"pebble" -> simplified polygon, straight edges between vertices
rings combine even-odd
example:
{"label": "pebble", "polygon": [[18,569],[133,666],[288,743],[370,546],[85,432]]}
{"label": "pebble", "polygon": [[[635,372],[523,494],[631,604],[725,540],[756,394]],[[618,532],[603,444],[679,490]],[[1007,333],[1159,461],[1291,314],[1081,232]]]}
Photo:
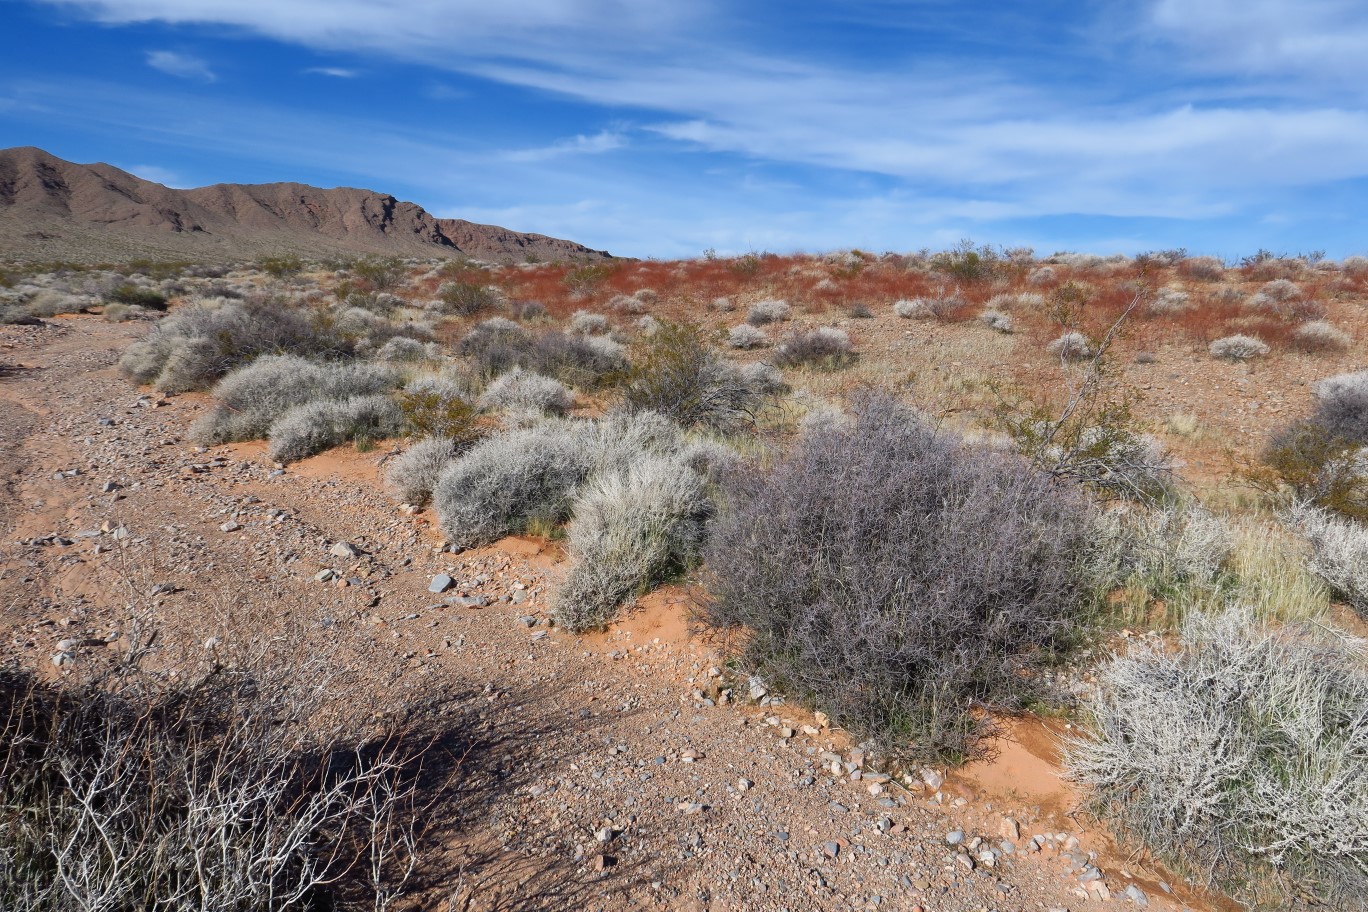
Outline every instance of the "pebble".
{"label": "pebble", "polygon": [[353,559],[359,556],[361,552],[353,545],[344,541],[339,541],[330,548],[329,553],[334,556],[346,559]]}
{"label": "pebble", "polygon": [[962,830],[955,830],[948,832],[945,838],[946,843],[950,845],[958,845],[964,841],[965,835]]}
{"label": "pebble", "polygon": [[[242,526],[235,521],[231,520],[218,526],[223,533],[230,533],[241,530]],[[117,530],[115,534],[117,538]]]}

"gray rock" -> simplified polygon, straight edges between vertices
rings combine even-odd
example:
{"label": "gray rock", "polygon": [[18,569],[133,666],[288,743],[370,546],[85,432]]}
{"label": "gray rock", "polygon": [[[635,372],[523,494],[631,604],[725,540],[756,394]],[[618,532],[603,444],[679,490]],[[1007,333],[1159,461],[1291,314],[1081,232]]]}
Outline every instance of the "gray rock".
{"label": "gray rock", "polygon": [[454,583],[453,579],[447,574],[437,574],[432,579],[427,591],[434,593],[441,593],[451,588]]}
{"label": "gray rock", "polygon": [[516,623],[525,628],[530,628],[536,625],[537,621],[536,617],[524,615],[518,618]]}
{"label": "gray rock", "polygon": [[964,841],[965,835],[963,831],[957,829],[947,833],[945,840],[948,845],[958,845]]}
{"label": "gray rock", "polygon": [[353,559],[359,556],[361,552],[353,545],[347,542],[340,541],[331,546],[329,553],[334,556],[346,559]]}
{"label": "gray rock", "polygon": [[1148,898],[1144,892],[1134,884],[1129,884],[1125,890],[1123,895],[1134,904],[1141,907],[1148,907]]}

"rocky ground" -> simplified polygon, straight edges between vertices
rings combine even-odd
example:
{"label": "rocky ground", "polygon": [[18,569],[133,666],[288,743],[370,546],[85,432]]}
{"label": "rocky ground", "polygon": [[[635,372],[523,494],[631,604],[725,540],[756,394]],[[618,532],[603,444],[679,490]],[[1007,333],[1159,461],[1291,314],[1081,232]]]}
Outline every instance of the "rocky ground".
{"label": "rocky ground", "polygon": [[221,657],[267,657],[326,679],[340,703],[364,714],[403,705],[441,725],[460,720],[465,800],[444,829],[445,874],[423,892],[423,909],[817,909],[1040,910],[1141,906],[1157,909],[1210,908],[1219,902],[1164,882],[1165,875],[1117,852],[1105,831],[1080,813],[1057,775],[1042,725],[1024,723],[996,761],[953,776],[929,768],[907,782],[889,781],[822,719],[722,674],[712,645],[687,633],[688,592],[666,589],[606,634],[573,637],[549,625],[548,595],[560,570],[555,544],[520,538],[462,555],[445,552],[430,514],[401,510],[379,484],[387,449],[326,455],[281,471],[253,445],[202,450],[185,440],[185,428],[206,405],[201,397],[162,398],[130,385],[114,367],[123,348],[147,327],[81,318],[0,330],[0,543],[0,637],[6,660],[58,677],[78,674],[103,651],[149,641],[165,671]]}

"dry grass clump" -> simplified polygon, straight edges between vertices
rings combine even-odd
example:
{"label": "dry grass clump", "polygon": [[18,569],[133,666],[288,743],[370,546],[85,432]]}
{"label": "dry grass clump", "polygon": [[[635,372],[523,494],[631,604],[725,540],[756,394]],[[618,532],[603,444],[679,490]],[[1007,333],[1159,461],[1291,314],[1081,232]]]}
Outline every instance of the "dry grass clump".
{"label": "dry grass clump", "polygon": [[191,426],[190,435],[200,443],[214,444],[266,437],[272,425],[289,409],[317,400],[333,401],[382,393],[394,389],[398,380],[391,370],[381,366],[356,362],[316,363],[294,355],[266,355],[226,375],[214,388],[215,407]]}
{"label": "dry grass clump", "polygon": [[568,329],[572,334],[585,336],[592,335],[598,335],[608,332],[609,326],[607,318],[600,314],[581,310],[574,313],[570,320]]}
{"label": "dry grass clump", "polygon": [[757,327],[744,323],[732,327],[728,332],[728,344],[733,348],[746,350],[769,345],[770,340],[765,332]]}
{"label": "dry grass clump", "polygon": [[1155,644],[1135,645],[1100,668],[1098,695],[1087,703],[1094,735],[1071,743],[1067,761],[1071,774],[1091,791],[1097,804],[1133,836],[1193,872],[1201,882],[1218,884],[1246,898],[1285,906],[1297,893],[1349,909],[1368,893],[1368,675],[1362,643],[1313,625],[1280,627],[1258,620],[1246,610],[1232,609],[1213,615],[1193,613],[1183,628],[1180,647],[1176,652]]}
{"label": "dry grass clump", "polygon": [[192,682],[152,682],[149,675],[112,677],[61,689],[12,671],[0,677],[0,908],[30,912],[68,912],[72,910],[201,909],[273,912],[303,908],[384,909],[403,895],[418,859],[422,804],[418,797],[416,752],[396,738],[369,743],[342,730],[309,733],[295,691],[267,686],[239,671],[226,670]]}
{"label": "dry grass clump", "polygon": [[1170,316],[1187,312],[1193,306],[1188,293],[1179,289],[1167,288],[1161,290],[1150,300],[1146,302],[1143,309],[1146,314],[1152,316]]}
{"label": "dry grass clump", "polygon": [[787,301],[776,299],[768,299],[755,302],[748,308],[746,322],[753,326],[760,326],[776,322],[786,321],[792,318],[792,309]]}
{"label": "dry grass clump", "polygon": [[902,319],[947,319],[963,306],[964,302],[957,297],[935,296],[896,300],[893,305],[894,312]]}
{"label": "dry grass clump", "polygon": [[1242,334],[1237,334],[1213,340],[1208,347],[1211,355],[1222,360],[1237,361],[1247,361],[1257,357],[1261,357],[1268,354],[1270,350],[1269,346],[1260,339]]}
{"label": "dry grass clump", "polygon": [[1089,532],[1088,507],[1080,496],[1008,456],[968,448],[886,398],[859,401],[850,421],[813,426],[773,471],[734,473],[724,498],[730,509],[717,519],[705,555],[709,596],[703,613],[712,626],[747,631],[740,660],[748,669],[810,701],[854,731],[910,755],[966,757],[976,753],[978,737],[992,724],[983,710],[1016,708],[1037,689],[1035,671],[1077,638],[1088,585],[1080,571]]}
{"label": "dry grass clump", "polygon": [[482,408],[501,410],[517,421],[529,421],[550,415],[563,417],[574,405],[574,395],[565,385],[556,380],[515,367],[492,382],[480,397],[478,403]]}
{"label": "dry grass clump", "polygon": [[830,327],[818,327],[812,330],[787,336],[775,351],[775,364],[787,368],[807,366],[825,370],[835,370],[850,365],[856,358],[851,340],[845,331]]}
{"label": "dry grass clump", "polygon": [[601,626],[613,618],[622,602],[691,567],[697,558],[706,523],[713,511],[702,477],[683,459],[655,457],[637,461],[628,467],[596,475],[579,492],[571,509],[574,517],[568,528],[569,551],[574,563],[555,600],[554,611],[559,625],[578,631]]}

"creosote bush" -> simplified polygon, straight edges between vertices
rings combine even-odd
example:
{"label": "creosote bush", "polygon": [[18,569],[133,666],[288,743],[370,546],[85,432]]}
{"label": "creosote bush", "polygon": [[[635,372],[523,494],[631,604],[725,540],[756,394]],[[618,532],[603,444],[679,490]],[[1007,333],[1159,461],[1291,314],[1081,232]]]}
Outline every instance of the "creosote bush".
{"label": "creosote bush", "polygon": [[1256,620],[1247,610],[1231,609],[1215,615],[1193,612],[1184,628],[1177,651],[1155,644],[1135,645],[1100,668],[1098,695],[1089,701],[1093,735],[1070,744],[1067,763],[1074,778],[1090,790],[1099,809],[1111,815],[1125,831],[1207,883],[1216,883],[1246,900],[1286,909],[1298,893],[1341,908],[1357,908],[1368,891],[1368,671],[1362,644],[1313,625],[1280,627]]}
{"label": "creosote bush", "polygon": [[708,594],[704,615],[713,626],[744,631],[740,661],[746,668],[810,701],[850,729],[903,753],[923,757],[971,757],[991,723],[983,710],[1010,710],[1040,691],[1036,671],[1077,642],[1088,588],[1080,568],[1088,538],[1089,509],[1083,497],[1007,455],[972,449],[921,422],[909,411],[885,397],[858,401],[850,421],[814,425],[772,472],[734,472],[723,499],[731,508],[716,519],[704,560]]}
{"label": "creosote bush", "polygon": [[624,402],[631,410],[656,412],[686,428],[701,425],[717,429],[731,429],[753,423],[766,395],[773,391],[772,385],[760,383],[727,361],[712,347],[705,342],[699,329],[689,324],[662,322],[656,332],[642,343],[627,377],[623,393]]}

